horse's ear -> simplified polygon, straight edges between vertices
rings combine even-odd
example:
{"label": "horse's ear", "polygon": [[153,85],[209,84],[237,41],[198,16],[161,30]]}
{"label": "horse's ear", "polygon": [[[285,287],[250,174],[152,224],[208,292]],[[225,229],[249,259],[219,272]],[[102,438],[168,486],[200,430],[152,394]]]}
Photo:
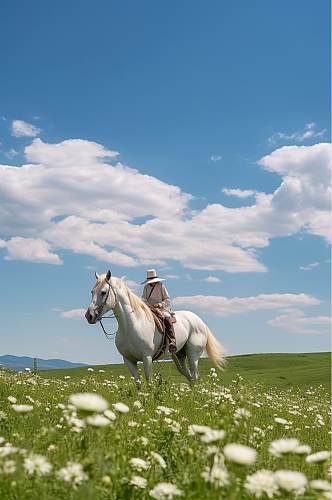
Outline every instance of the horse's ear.
{"label": "horse's ear", "polygon": [[105,278],[107,282],[109,282],[111,278],[111,272],[112,271],[108,270],[106,276],[106,278]]}
{"label": "horse's ear", "polygon": [[99,276],[97,272],[95,272],[95,277],[97,281],[99,278]]}

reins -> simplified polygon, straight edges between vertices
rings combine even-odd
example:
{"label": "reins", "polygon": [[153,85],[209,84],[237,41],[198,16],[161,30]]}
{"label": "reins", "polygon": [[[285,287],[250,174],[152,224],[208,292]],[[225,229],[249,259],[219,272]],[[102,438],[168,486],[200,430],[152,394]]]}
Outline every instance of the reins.
{"label": "reins", "polygon": [[[114,313],[107,316],[103,316],[98,320],[105,336],[109,341],[113,340],[117,332],[118,331],[112,332],[110,333],[106,331],[104,326],[102,322],[102,319],[114,319],[115,317]],[[110,293],[111,287],[115,297],[115,306],[117,302],[117,293],[115,289],[110,282],[107,282],[108,286],[109,286],[107,294],[103,302],[99,307],[100,308],[97,308],[102,310],[107,301]]]}

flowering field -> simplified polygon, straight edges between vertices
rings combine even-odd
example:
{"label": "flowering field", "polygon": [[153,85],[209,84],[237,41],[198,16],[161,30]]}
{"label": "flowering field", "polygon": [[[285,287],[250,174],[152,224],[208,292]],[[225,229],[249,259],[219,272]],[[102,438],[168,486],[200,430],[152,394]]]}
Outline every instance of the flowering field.
{"label": "flowering field", "polygon": [[80,377],[71,377],[70,371],[58,378],[47,378],[29,373],[12,373],[0,369],[0,499],[7,499],[157,499],[228,499],[274,498],[321,499],[331,498],[329,481],[330,471],[329,394],[323,386],[279,387],[249,383],[239,375],[234,375],[226,382],[212,367],[197,385],[191,387],[179,379],[167,378],[165,370],[155,376],[152,389],[138,393],[130,377],[97,368],[80,369]]}

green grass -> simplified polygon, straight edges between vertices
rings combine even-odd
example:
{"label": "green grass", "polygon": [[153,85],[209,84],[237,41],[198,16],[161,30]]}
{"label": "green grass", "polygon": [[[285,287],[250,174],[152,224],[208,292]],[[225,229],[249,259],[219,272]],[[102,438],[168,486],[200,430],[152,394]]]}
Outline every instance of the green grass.
{"label": "green grass", "polygon": [[[235,356],[229,357],[227,367],[221,378],[228,384],[236,374],[240,375],[250,384],[258,382],[267,386],[286,387],[304,387],[322,385],[329,390],[331,386],[331,353],[324,352],[322,353],[269,354],[258,354]],[[44,377],[61,378],[69,374],[73,379],[85,376],[88,367],[81,368],[41,371],[40,375]],[[165,362],[154,363],[154,372],[161,373],[164,377],[168,377],[173,380],[184,381],[183,377],[178,373],[173,363]],[[118,375],[128,375],[128,369],[122,364],[114,364],[110,365],[97,365],[92,367],[96,370],[103,369],[107,374]],[[203,378],[214,365],[209,359],[200,359],[200,374]]]}
{"label": "green grass", "polygon": [[[299,493],[288,493],[279,485],[277,500],[324,500],[322,494],[314,491],[309,482],[314,479],[329,480],[328,461],[310,464],[305,461],[306,454],[289,453],[277,458],[268,450],[272,441],[287,438],[296,438],[300,443],[311,447],[313,453],[330,448],[329,421],[329,374],[330,359],[327,353],[309,354],[266,354],[230,357],[226,371],[219,375],[211,369],[211,363],[205,359],[201,361],[201,380],[191,388],[175,370],[171,363],[155,363],[155,374],[151,388],[145,385],[139,394],[124,365],[95,366],[93,372],[83,368],[42,372],[36,375],[0,370],[0,500],[151,500],[150,492],[161,482],[173,483],[181,492],[180,500],[251,500],[255,498],[246,487],[248,477],[263,468],[271,471],[288,470],[303,473],[308,480],[305,490]],[[93,427],[86,414],[68,404],[70,395],[83,392],[93,392],[103,397],[116,416],[115,421],[107,421],[106,427]],[[245,444],[258,452],[255,463],[241,466],[228,459],[225,445],[230,443]],[[215,430],[223,430],[225,434],[208,443],[204,442],[199,434],[190,434],[189,426],[193,424],[205,425]],[[70,462],[78,463],[84,474],[76,487],[71,478],[67,483],[61,470]],[[28,467],[30,458],[34,464],[36,454],[42,456],[51,466],[43,475]],[[34,408],[25,415],[16,412],[9,397],[15,397],[18,404],[29,404]],[[146,460],[147,468],[137,471],[130,462],[134,457]],[[145,488],[137,489],[130,483],[134,475],[141,476],[146,482]],[[112,406],[119,401],[128,406],[128,413],[121,414]],[[161,468],[152,455],[156,451],[166,461],[166,468]],[[217,484],[220,473],[228,476],[224,485]],[[218,464],[219,469],[213,469],[213,464]]]}

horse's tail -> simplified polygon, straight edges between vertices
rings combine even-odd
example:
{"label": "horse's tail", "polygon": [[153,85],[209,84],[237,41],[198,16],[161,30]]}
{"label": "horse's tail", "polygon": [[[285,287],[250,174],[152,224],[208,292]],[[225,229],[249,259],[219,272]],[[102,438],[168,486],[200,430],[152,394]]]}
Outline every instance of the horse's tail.
{"label": "horse's tail", "polygon": [[209,357],[219,369],[224,369],[226,364],[226,359],[224,355],[224,349],[220,342],[216,338],[212,333],[206,325],[207,334],[207,338],[206,351]]}

